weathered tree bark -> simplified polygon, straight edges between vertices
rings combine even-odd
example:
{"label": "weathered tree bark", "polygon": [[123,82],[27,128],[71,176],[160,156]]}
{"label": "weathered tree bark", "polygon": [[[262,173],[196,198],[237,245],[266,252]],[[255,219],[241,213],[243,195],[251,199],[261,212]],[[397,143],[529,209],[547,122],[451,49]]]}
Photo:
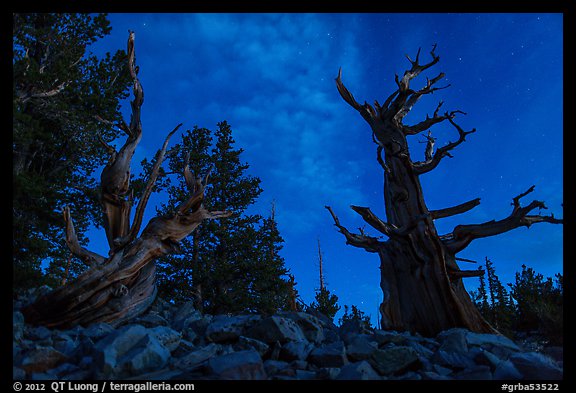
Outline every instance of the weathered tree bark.
{"label": "weathered tree bark", "polygon": [[104,218],[104,226],[110,249],[107,257],[91,252],[80,245],[74,227],[69,208],[65,206],[63,213],[66,224],[66,241],[71,252],[87,264],[88,270],[72,281],[39,298],[36,302],[22,310],[27,323],[63,328],[100,322],[107,322],[115,325],[134,317],[146,310],[156,297],[155,272],[155,259],[165,254],[178,251],[178,243],[192,232],[203,220],[227,217],[231,213],[224,211],[207,211],[203,206],[204,191],[208,176],[203,181],[192,174],[187,163],[182,172],[191,194],[173,214],[152,218],[138,237],[145,208],[160,171],[160,167],[165,157],[169,139],[176,132],[180,125],[168,134],[162,147],[158,153],[146,186],[140,198],[131,225],[129,221],[134,198],[130,190],[130,163],[136,148],[142,137],[142,127],[140,116],[144,93],[137,76],[138,68],[135,64],[134,33],[130,32],[128,43],[128,66],[133,82],[134,99],[131,103],[132,116],[129,124],[122,122],[116,125],[127,134],[127,139],[119,152],[102,140],[111,156],[101,175],[101,200]]}
{"label": "weathered tree bark", "polygon": [[[534,186],[513,199],[513,212],[505,219],[473,225],[458,225],[451,233],[441,236],[437,233],[434,220],[466,212],[481,203],[479,198],[451,207],[430,211],[425,203],[419,176],[436,168],[444,157],[452,157],[450,151],[465,141],[465,137],[477,130],[465,131],[453,120],[457,114],[466,114],[458,110],[439,115],[439,110],[443,103],[439,103],[432,117],[410,126],[403,124],[403,119],[421,97],[448,86],[434,87],[444,76],[443,72],[431,79],[419,90],[410,89],[410,81],[439,61],[433,46],[431,53],[431,62],[419,64],[420,49],[414,61],[408,57],[412,67],[400,79],[397,74],[395,80],[398,87],[381,106],[376,100],[373,107],[367,103],[360,105],[343,84],[340,69],[336,82],[339,93],[348,104],[358,111],[371,127],[373,140],[377,145],[377,160],[384,170],[384,195],[386,222],[380,219],[367,207],[351,206],[370,226],[388,238],[385,242],[364,233],[354,234],[341,225],[334,211],[326,205],[336,225],[349,244],[379,255],[383,298],[380,308],[382,328],[415,332],[431,337],[443,330],[454,327],[462,327],[479,332],[496,332],[480,314],[464,288],[462,278],[479,276],[484,272],[477,270],[461,270],[455,260],[469,261],[455,256],[474,239],[496,235],[523,226],[538,222],[563,223],[553,216],[529,215],[532,210],[546,208],[543,202],[535,201],[523,208],[518,201],[533,190]],[[434,150],[435,140],[430,132],[431,127],[447,120],[458,132],[458,139]],[[428,130],[424,161],[416,162],[411,160],[406,136],[419,134]]]}

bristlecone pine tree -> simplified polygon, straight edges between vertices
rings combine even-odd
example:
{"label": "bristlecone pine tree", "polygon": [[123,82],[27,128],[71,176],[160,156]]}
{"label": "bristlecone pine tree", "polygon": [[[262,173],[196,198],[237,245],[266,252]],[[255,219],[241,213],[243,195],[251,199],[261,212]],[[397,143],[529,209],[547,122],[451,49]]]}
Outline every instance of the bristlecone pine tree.
{"label": "bristlecone pine tree", "polygon": [[[440,61],[435,44],[431,51],[431,62],[420,64],[420,49],[414,60],[407,56],[412,66],[401,78],[396,76],[397,89],[380,105],[376,100],[373,107],[369,103],[359,104],[343,84],[340,70],[336,81],[337,89],[344,100],[357,111],[371,127],[372,137],[377,146],[377,160],[384,172],[384,195],[386,222],[379,218],[367,207],[351,206],[369,225],[388,238],[385,242],[364,233],[352,233],[342,225],[334,211],[327,205],[337,228],[345,237],[348,244],[379,255],[383,298],[380,308],[382,328],[415,332],[429,336],[451,327],[463,327],[478,332],[496,332],[484,319],[471,300],[462,283],[462,278],[478,276],[484,272],[477,270],[461,270],[456,262],[456,255],[476,239],[501,234],[521,226],[528,226],[542,221],[557,224],[564,222],[551,215],[529,215],[533,209],[546,209],[544,202],[535,200],[525,206],[520,206],[520,199],[534,190],[534,185],[513,199],[513,209],[508,217],[479,224],[457,225],[450,234],[438,235],[434,220],[466,212],[481,203],[479,198],[451,207],[431,211],[426,205],[419,177],[436,168],[444,157],[451,157],[451,151],[476,130],[464,131],[454,120],[456,115],[465,113],[457,110],[440,115],[441,100],[432,116],[414,125],[403,125],[403,120],[420,98],[445,87],[435,87],[444,76],[444,72],[431,79],[418,91],[410,87],[411,80]],[[458,139],[435,150],[430,127],[448,121],[458,133]],[[428,131],[424,161],[412,161],[408,147],[407,137]]]}
{"label": "bristlecone pine tree", "polygon": [[134,98],[131,104],[131,117],[129,125],[122,120],[117,126],[127,134],[127,139],[119,152],[105,143],[111,157],[101,173],[101,202],[103,210],[105,230],[110,249],[106,257],[90,251],[80,245],[72,221],[69,206],[62,209],[66,226],[66,242],[72,253],[88,265],[88,270],[69,283],[50,292],[22,310],[27,323],[63,328],[100,322],[107,322],[114,325],[138,315],[147,309],[156,296],[155,258],[178,250],[177,244],[192,232],[203,220],[227,217],[231,213],[224,211],[209,211],[203,206],[204,191],[208,176],[203,180],[195,177],[186,164],[183,174],[191,196],[185,200],[171,214],[153,217],[139,235],[144,211],[160,171],[170,137],[176,132],[180,125],[170,132],[156,158],[147,183],[138,201],[132,223],[130,223],[131,210],[134,198],[130,189],[130,163],[135,150],[142,137],[141,110],[144,95],[142,87],[137,76],[138,68],[135,63],[134,33],[130,31],[127,50],[128,67],[133,83]]}

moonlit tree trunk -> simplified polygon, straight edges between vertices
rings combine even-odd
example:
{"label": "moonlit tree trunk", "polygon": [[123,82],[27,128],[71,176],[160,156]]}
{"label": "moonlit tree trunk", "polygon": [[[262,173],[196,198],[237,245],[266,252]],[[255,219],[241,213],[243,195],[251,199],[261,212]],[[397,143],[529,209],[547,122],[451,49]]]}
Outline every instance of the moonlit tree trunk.
{"label": "moonlit tree trunk", "polygon": [[[508,217],[479,224],[456,226],[450,234],[438,235],[434,220],[466,212],[481,203],[479,197],[456,206],[431,211],[426,205],[419,177],[435,169],[444,157],[452,157],[450,152],[476,130],[465,131],[454,120],[457,114],[466,114],[458,110],[440,114],[441,100],[432,116],[414,125],[403,125],[403,119],[421,97],[447,87],[436,87],[436,83],[444,77],[444,72],[427,81],[426,85],[418,90],[410,89],[410,82],[422,72],[440,61],[433,46],[431,53],[431,61],[425,64],[419,62],[420,49],[414,61],[408,57],[412,67],[400,78],[396,75],[397,89],[380,105],[376,100],[373,107],[367,103],[360,105],[343,84],[340,70],[336,82],[339,93],[348,104],[358,111],[371,128],[373,141],[377,144],[376,157],[384,173],[384,195],[386,222],[377,217],[368,207],[350,206],[370,226],[388,239],[383,241],[363,233],[352,233],[342,225],[334,211],[326,205],[338,229],[345,237],[347,243],[379,255],[383,298],[380,308],[382,329],[417,332],[430,337],[451,327],[462,327],[479,332],[496,332],[480,314],[465,289],[461,279],[483,275],[483,270],[461,270],[455,260],[466,261],[455,256],[475,239],[501,234],[515,228],[539,222],[563,223],[552,216],[528,215],[534,209],[547,209],[542,201],[534,201],[523,207],[518,200],[534,190],[534,185],[523,193],[513,198],[513,209]],[[457,140],[435,150],[431,127],[442,122],[448,122],[457,132]],[[427,131],[424,161],[412,161],[406,137],[420,134]]]}
{"label": "moonlit tree trunk", "polygon": [[62,328],[99,322],[107,322],[114,325],[138,315],[147,309],[156,297],[155,272],[155,260],[165,254],[178,251],[178,243],[193,231],[203,220],[227,217],[231,213],[224,211],[208,212],[203,206],[204,190],[208,176],[204,180],[196,178],[189,169],[188,163],[182,171],[191,195],[170,215],[152,218],[138,237],[145,208],[160,171],[160,167],[167,153],[169,139],[181,125],[176,126],[168,135],[162,147],[158,152],[147,183],[138,201],[132,224],[130,220],[134,198],[130,186],[130,163],[136,148],[142,137],[141,110],[144,96],[142,87],[137,77],[138,68],[135,64],[134,33],[130,32],[128,43],[128,68],[133,81],[134,99],[131,103],[131,116],[130,123],[113,124],[103,119],[98,119],[123,130],[128,136],[120,151],[101,140],[111,156],[101,175],[101,201],[104,218],[104,226],[110,250],[106,257],[83,248],[79,243],[68,206],[62,210],[66,226],[66,241],[71,252],[88,266],[88,270],[77,278],[43,296],[23,310],[26,321],[33,324]]}

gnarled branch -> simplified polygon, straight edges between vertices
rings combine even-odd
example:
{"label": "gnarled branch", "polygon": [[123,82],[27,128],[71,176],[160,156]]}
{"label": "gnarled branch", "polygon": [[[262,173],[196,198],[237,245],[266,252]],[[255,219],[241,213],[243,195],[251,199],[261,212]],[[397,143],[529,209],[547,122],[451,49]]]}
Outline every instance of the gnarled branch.
{"label": "gnarled branch", "polygon": [[501,234],[522,226],[530,227],[533,223],[546,222],[556,224],[562,224],[564,220],[555,218],[553,214],[548,216],[538,215],[528,215],[533,209],[547,209],[544,202],[535,200],[524,207],[520,206],[519,199],[526,195],[534,190],[534,185],[525,192],[513,198],[513,211],[509,216],[501,220],[492,220],[481,224],[459,225],[455,227],[450,236],[447,236],[444,241],[448,251],[455,254],[465,248],[475,239]]}
{"label": "gnarled branch", "polygon": [[338,218],[330,206],[324,206],[330,213],[334,221],[335,225],[338,229],[340,233],[344,235],[346,239],[346,243],[355,247],[362,248],[369,252],[378,252],[378,250],[382,244],[378,239],[370,236],[364,235],[359,235],[351,233],[348,229],[341,225]]}

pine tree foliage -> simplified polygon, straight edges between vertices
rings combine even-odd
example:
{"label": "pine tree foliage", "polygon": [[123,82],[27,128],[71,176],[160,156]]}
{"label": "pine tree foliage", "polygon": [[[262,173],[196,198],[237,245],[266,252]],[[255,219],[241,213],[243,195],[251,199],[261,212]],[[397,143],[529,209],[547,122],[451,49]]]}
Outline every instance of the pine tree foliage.
{"label": "pine tree foliage", "polygon": [[[225,207],[234,213],[224,222],[208,221],[203,223],[186,239],[181,242],[182,255],[166,257],[159,264],[159,290],[162,297],[175,302],[181,302],[193,299],[198,310],[211,314],[251,312],[272,313],[289,307],[291,290],[283,258],[279,254],[283,241],[272,213],[268,219],[258,214],[247,214],[246,210],[255,202],[262,191],[259,178],[246,174],[249,165],[240,160],[243,149],[236,149],[231,128],[227,122],[220,122],[214,132],[208,129],[196,127],[183,135],[182,143],[173,148],[174,154],[169,164],[170,172],[180,173],[188,161],[192,173],[210,173],[210,184],[206,190],[208,209],[217,209]],[[184,181],[168,182],[169,201],[162,209],[169,210],[187,190]],[[193,152],[194,156],[186,156],[187,152]]]}
{"label": "pine tree foliage", "polygon": [[[41,14],[13,14],[13,137],[12,141],[13,161],[13,241],[14,289],[24,288],[44,283],[59,284],[67,273],[71,276],[78,274],[84,267],[73,258],[67,268],[68,254],[62,235],[64,224],[60,211],[65,204],[73,210],[85,212],[74,222],[79,233],[84,233],[89,224],[102,224],[97,183],[93,176],[94,171],[105,162],[108,154],[98,138],[109,141],[117,137],[118,131],[107,124],[120,119],[119,102],[127,96],[129,78],[125,63],[126,53],[121,50],[113,54],[107,53],[100,59],[88,51],[90,45],[110,32],[111,28],[105,14]],[[41,269],[42,260],[49,265],[48,276],[44,276]],[[80,244],[85,245],[88,239],[80,237]]]}
{"label": "pine tree foliage", "polygon": [[515,274],[515,282],[507,284],[511,291],[507,291],[500,281],[490,260],[486,257],[486,273],[488,284],[487,291],[484,277],[480,276],[480,284],[477,291],[471,291],[471,297],[484,317],[502,333],[512,338],[519,332],[530,334],[539,334],[550,344],[560,345],[563,341],[563,274],[556,274],[554,278],[547,278],[522,264],[522,271]]}

